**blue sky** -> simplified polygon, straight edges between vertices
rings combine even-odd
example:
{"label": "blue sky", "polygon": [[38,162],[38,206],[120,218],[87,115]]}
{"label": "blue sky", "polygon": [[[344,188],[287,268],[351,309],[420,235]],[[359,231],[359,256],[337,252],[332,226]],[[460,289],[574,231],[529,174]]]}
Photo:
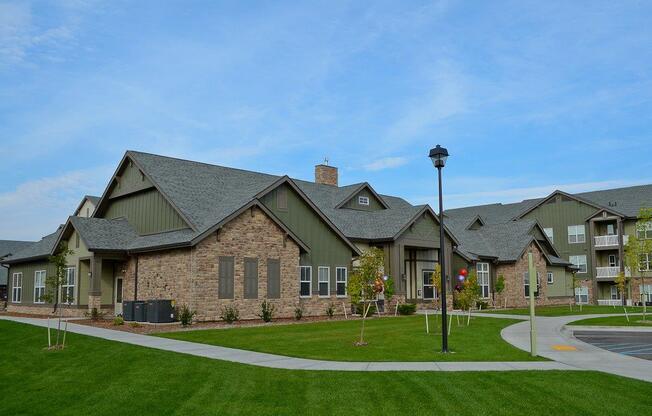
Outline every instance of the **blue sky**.
{"label": "blue sky", "polygon": [[435,171],[427,158],[428,149],[441,142],[452,153],[445,171],[446,207],[512,201],[544,195],[557,188],[572,192],[652,182],[652,3],[643,1],[383,2],[348,1],[296,2],[84,1],[0,2],[0,239],[35,239],[54,230],[73,211],[83,194],[100,194],[126,148],[308,179],[313,178],[313,166],[327,157],[340,171],[340,184],[369,181],[378,192],[402,196],[414,203],[434,203]]}

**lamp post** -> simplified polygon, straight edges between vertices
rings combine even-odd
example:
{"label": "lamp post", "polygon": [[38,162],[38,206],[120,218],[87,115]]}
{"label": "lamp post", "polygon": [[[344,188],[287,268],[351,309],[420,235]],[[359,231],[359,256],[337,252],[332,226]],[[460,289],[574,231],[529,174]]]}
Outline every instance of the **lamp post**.
{"label": "lamp post", "polygon": [[448,353],[448,346],[447,329],[448,331],[446,296],[446,280],[445,243],[444,222],[443,207],[442,184],[442,169],[445,165],[446,160],[449,155],[447,149],[438,145],[430,151],[429,156],[434,166],[438,171],[439,212],[440,240],[440,251],[439,255],[441,270],[441,280],[442,314],[442,353]]}

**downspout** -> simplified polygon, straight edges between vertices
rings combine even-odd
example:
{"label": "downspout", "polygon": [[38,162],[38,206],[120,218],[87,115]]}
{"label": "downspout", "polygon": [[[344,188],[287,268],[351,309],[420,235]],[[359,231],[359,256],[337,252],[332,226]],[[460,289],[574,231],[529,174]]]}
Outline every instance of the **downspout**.
{"label": "downspout", "polygon": [[136,255],[135,269],[134,278],[134,301],[137,301],[138,297],[138,273],[139,257],[140,256]]}

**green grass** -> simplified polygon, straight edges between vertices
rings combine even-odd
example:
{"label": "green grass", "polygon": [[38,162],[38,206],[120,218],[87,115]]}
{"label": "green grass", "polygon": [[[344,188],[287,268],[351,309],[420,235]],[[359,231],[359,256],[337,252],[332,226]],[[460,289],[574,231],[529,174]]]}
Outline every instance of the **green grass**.
{"label": "green grass", "polygon": [[[623,306],[612,307],[614,306],[583,305],[581,312],[579,306],[573,306],[572,311],[567,304],[564,306],[537,306],[535,313],[539,316],[546,316],[550,317],[575,315],[594,314],[606,314],[623,313]],[[529,308],[517,308],[515,309],[510,309],[488,310],[478,311],[482,313],[511,314],[518,315],[529,315]],[[642,312],[642,307],[627,307],[627,313]]]}
{"label": "green grass", "polygon": [[0,320],[0,366],[2,373],[0,388],[3,415],[67,415],[86,414],[115,416],[121,414],[156,415],[349,415],[353,414],[458,415],[618,415],[647,414],[652,406],[652,384],[594,372],[500,372],[428,373],[402,372],[373,373],[321,372],[278,370],[242,365],[150,349],[72,334],[68,338],[68,349],[51,353],[42,349],[46,341],[45,329]]}
{"label": "green grass", "polygon": [[[510,345],[500,337],[500,329],[520,321],[508,319],[484,318],[472,318],[470,326],[458,325],[455,316],[449,340],[449,348],[455,354],[441,354],[441,332],[425,334],[425,317],[419,316],[371,319],[366,322],[365,339],[369,345],[362,347],[353,346],[359,338],[361,324],[360,320],[321,322],[304,324],[175,332],[160,334],[158,336],[195,342],[296,357],[343,361],[519,361],[542,360],[542,358],[532,358],[529,354]],[[436,325],[435,316],[430,316],[430,328],[435,332]]]}
{"label": "green grass", "polygon": [[643,316],[639,315],[629,316],[629,323],[625,316],[602,317],[580,320],[569,323],[568,325],[577,325],[600,326],[643,326],[652,328],[652,312],[647,317],[646,323],[639,322],[643,320]]}

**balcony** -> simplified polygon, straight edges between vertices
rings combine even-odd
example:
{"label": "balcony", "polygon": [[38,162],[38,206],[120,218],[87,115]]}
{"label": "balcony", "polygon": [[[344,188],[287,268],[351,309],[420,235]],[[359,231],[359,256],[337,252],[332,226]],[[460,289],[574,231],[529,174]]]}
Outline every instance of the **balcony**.
{"label": "balcony", "polygon": [[[594,247],[598,248],[613,247],[619,247],[620,237],[619,235],[606,235],[602,236],[594,236]],[[629,235],[625,235],[623,239],[623,245],[627,245]]]}
{"label": "balcony", "polygon": [[[611,281],[619,274],[620,270],[620,266],[611,266],[607,267],[596,267],[596,280],[607,280]],[[628,268],[625,268],[625,276],[629,277],[630,275]]]}

